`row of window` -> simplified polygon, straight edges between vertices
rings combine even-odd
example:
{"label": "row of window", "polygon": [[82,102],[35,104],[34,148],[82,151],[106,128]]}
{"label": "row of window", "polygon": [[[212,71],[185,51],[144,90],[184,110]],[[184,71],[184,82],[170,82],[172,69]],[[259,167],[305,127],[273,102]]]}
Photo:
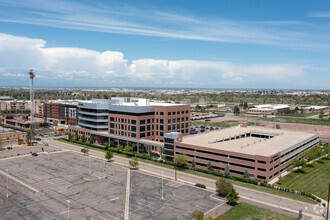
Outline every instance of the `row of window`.
{"label": "row of window", "polygon": [[[171,115],[179,115],[180,113],[183,114],[187,114],[190,112],[187,110],[185,111],[178,111],[168,112],[169,117]],[[160,115],[163,116],[164,114],[164,112],[156,112],[156,115]]]}

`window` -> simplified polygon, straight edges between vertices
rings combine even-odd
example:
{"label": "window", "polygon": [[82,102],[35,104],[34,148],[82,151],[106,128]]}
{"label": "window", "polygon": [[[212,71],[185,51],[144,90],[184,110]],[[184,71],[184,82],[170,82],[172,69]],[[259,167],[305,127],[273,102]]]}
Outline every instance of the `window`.
{"label": "window", "polygon": [[156,112],[156,115],[158,115],[158,112]]}
{"label": "window", "polygon": [[160,124],[163,124],[164,122],[164,120],[162,119],[160,119]]}
{"label": "window", "polygon": [[173,112],[173,115],[176,115],[176,112]]}
{"label": "window", "polygon": [[148,119],[147,122],[149,125],[151,120],[149,119]]}
{"label": "window", "polygon": [[168,124],[171,124],[171,119],[168,119]]}
{"label": "window", "polygon": [[164,115],[164,112],[160,112],[160,115]]}
{"label": "window", "polygon": [[181,114],[184,114],[184,111],[181,111]]}
{"label": "window", "polygon": [[188,112],[190,111],[186,110],[186,114],[188,114]]}
{"label": "window", "polygon": [[168,115],[171,115],[171,112],[168,112]]}
{"label": "window", "polygon": [[145,124],[145,120],[140,120],[140,124]]}
{"label": "window", "polygon": [[136,124],[136,120],[131,120],[131,124],[135,124],[134,125]]}
{"label": "window", "polygon": [[180,111],[177,111],[177,114],[180,114]]}
{"label": "window", "polygon": [[266,164],[266,161],[264,161],[258,160],[258,163]]}

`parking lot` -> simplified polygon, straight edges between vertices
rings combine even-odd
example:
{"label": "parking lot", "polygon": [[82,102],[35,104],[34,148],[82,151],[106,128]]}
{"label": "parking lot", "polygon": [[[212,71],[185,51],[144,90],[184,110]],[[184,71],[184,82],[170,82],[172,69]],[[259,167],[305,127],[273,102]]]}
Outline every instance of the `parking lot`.
{"label": "parking lot", "polygon": [[[97,220],[124,219],[125,205],[127,168],[121,167],[93,158],[68,152],[56,152],[50,154],[49,160],[47,154],[40,154],[36,157],[31,156],[0,160],[0,207],[1,219],[68,219],[68,200],[70,200],[70,219],[88,219]],[[176,215],[179,219],[190,219],[191,212],[195,209],[199,209],[205,212],[220,204],[221,201],[210,198],[212,193],[201,189],[164,179],[164,200],[161,200],[160,186],[161,178],[147,175],[137,171],[131,171],[130,198],[129,213],[130,219],[168,219]],[[5,169],[9,169],[9,198],[6,200],[6,173]],[[86,181],[86,177],[94,177],[93,181]]]}
{"label": "parking lot", "polygon": [[147,175],[134,171],[131,174],[131,183],[130,206],[130,219],[143,220],[151,219],[168,220],[173,217],[177,216],[179,220],[187,219],[191,219],[191,213],[196,209],[203,211],[205,213],[213,208],[223,202],[216,199],[211,198],[212,192],[207,191],[196,187],[186,185],[180,182],[166,180],[166,179],[163,180],[164,192],[164,200],[161,199],[161,178]]}
{"label": "parking lot", "polygon": [[34,153],[44,152],[42,151],[43,149],[44,151],[45,152],[52,152],[58,151],[61,149],[54,147],[47,147],[41,146],[27,147],[23,147],[17,146],[19,147],[12,147],[12,149],[2,148],[0,151],[0,159],[2,158],[6,158],[11,157],[23,155]]}

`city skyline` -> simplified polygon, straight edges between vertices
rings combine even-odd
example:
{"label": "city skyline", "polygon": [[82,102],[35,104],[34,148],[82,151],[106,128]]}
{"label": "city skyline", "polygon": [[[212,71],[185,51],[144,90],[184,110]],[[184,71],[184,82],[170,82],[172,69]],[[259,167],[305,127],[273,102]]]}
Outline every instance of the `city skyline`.
{"label": "city skyline", "polygon": [[35,86],[64,87],[136,87],[230,88],[311,89],[329,89],[330,67],[328,63],[330,51],[329,31],[330,12],[325,10],[330,3],[324,2],[310,3],[306,1],[293,1],[289,3],[282,1],[265,5],[261,1],[205,2],[194,1],[187,5],[182,1],[169,1],[165,3],[149,1],[136,2],[100,1],[93,3],[74,1],[43,1],[31,0],[22,2],[1,0],[0,30],[0,54],[2,58],[0,62],[0,86],[28,85],[27,72],[32,67],[36,72]]}

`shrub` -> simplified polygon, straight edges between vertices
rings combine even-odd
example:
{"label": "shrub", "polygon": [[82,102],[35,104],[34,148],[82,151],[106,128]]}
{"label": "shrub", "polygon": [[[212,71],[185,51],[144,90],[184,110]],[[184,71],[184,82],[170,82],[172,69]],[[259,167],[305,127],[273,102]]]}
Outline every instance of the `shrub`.
{"label": "shrub", "polygon": [[196,183],[195,186],[205,189],[206,189],[206,186],[204,184]]}
{"label": "shrub", "polygon": [[225,197],[223,196],[227,196],[231,188],[233,188],[232,184],[226,180],[222,178],[219,178],[216,182],[216,190],[219,195]]}

